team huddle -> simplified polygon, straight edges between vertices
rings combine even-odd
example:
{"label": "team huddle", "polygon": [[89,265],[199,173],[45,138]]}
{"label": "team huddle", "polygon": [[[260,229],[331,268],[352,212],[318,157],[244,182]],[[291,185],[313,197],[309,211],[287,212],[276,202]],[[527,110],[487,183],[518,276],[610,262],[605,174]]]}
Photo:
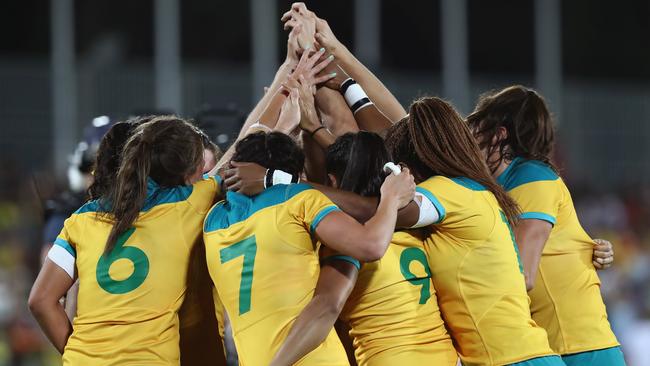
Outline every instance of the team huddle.
{"label": "team huddle", "polygon": [[[357,365],[440,365],[625,366],[622,352],[609,324],[596,270],[607,268],[614,258],[609,242],[591,239],[580,224],[569,192],[551,158],[555,134],[547,105],[537,91],[517,85],[482,95],[472,114],[463,119],[450,103],[435,97],[418,98],[406,111],[382,83],[334,35],[327,22],[298,2],[281,17],[288,34],[287,56],[261,100],[250,113],[236,142],[222,155],[205,134],[190,122],[175,116],[143,116],[113,125],[99,145],[88,202],[71,215],[51,248],[30,294],[29,306],[48,338],[61,353],[64,365],[179,365],[179,310],[184,302],[195,301],[189,289],[201,282],[212,295],[220,334],[242,365],[349,365],[348,356],[333,326],[338,319],[348,325]],[[77,280],[79,285],[76,314],[71,324],[60,301]],[[207,268],[208,282],[196,279],[197,268]]]}

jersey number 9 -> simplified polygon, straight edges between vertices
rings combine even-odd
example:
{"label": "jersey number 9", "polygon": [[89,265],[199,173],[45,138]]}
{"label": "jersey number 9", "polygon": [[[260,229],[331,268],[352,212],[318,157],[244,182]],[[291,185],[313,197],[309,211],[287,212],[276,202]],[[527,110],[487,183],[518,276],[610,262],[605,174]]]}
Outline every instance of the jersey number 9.
{"label": "jersey number 9", "polygon": [[[131,246],[123,246],[136,229],[132,227],[117,238],[115,246],[111,252],[107,254],[103,254],[99,259],[96,270],[96,279],[101,288],[112,294],[123,294],[134,290],[140,286],[145,280],[149,271],[149,261],[147,256],[141,249]],[[121,280],[115,280],[110,277],[109,271],[112,264],[121,259],[127,259],[133,263],[133,271],[128,278]]]}
{"label": "jersey number 9", "polygon": [[[403,250],[400,256],[400,269],[403,277],[413,285],[417,286],[421,286],[419,304],[425,304],[431,296],[431,271],[428,264],[426,255],[422,249],[412,247]],[[427,276],[426,277],[418,276],[411,272],[410,265],[414,260],[422,265]]]}

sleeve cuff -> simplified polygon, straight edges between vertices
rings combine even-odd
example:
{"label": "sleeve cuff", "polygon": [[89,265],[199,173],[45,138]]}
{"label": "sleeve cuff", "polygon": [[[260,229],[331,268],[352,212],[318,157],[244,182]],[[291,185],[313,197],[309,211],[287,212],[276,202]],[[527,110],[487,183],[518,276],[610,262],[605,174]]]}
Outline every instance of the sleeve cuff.
{"label": "sleeve cuff", "polygon": [[206,172],[203,176],[204,181],[205,180],[210,179],[214,179],[218,185],[220,185],[222,181],[222,180],[221,176],[217,174],[213,176],[212,176],[207,173]]}
{"label": "sleeve cuff", "polygon": [[430,200],[433,205],[437,211],[439,215],[439,216],[438,220],[433,224],[437,224],[440,223],[444,220],[445,216],[446,213],[444,208],[437,198],[429,191],[421,187],[416,187],[416,192],[420,193],[425,197]]}
{"label": "sleeve cuff", "polygon": [[340,211],[340,209],[336,206],[329,206],[322,209],[318,213],[315,217],[310,226],[310,231],[313,235],[314,234],[317,227],[325,216],[326,216],[331,213],[336,211]]}
{"label": "sleeve cuff", "polygon": [[556,223],[556,218],[548,214],[540,212],[526,212],[519,215],[520,220],[521,219],[536,219],[548,222],[552,225],[554,226]]}
{"label": "sleeve cuff", "polygon": [[333,261],[344,261],[353,264],[359,271],[361,268],[361,263],[357,260],[356,259],[349,256],[343,255],[333,255],[323,258],[321,261],[322,264]]}
{"label": "sleeve cuff", "polygon": [[76,258],[76,250],[65,240],[59,237],[57,237],[53,244],[57,246],[61,247],[67,251],[70,255]]}
{"label": "sleeve cuff", "polygon": [[70,277],[74,279],[75,264],[76,260],[74,256],[66,249],[59,245],[53,245],[49,251],[47,257],[55,264],[65,271]]}

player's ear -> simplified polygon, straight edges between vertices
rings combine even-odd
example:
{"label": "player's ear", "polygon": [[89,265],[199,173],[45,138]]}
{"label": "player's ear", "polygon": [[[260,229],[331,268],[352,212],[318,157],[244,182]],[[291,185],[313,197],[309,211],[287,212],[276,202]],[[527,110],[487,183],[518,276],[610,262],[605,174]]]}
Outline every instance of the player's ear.
{"label": "player's ear", "polygon": [[507,139],[508,137],[508,132],[506,128],[502,126],[499,126],[493,138],[492,144],[493,146],[498,144],[502,141]]}
{"label": "player's ear", "polygon": [[338,183],[336,178],[333,174],[329,174],[328,172],[328,179],[330,183],[330,186],[334,188],[338,188]]}

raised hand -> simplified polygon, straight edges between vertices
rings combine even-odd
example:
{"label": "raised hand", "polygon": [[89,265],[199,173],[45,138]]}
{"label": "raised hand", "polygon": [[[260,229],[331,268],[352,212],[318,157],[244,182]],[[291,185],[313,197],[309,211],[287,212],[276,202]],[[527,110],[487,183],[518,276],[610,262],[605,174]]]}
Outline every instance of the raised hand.
{"label": "raised hand", "polygon": [[409,204],[413,200],[416,186],[414,180],[414,178],[410,173],[409,169],[404,167],[399,175],[392,173],[388,176],[386,178],[380,189],[381,193],[381,199],[396,199],[398,203],[398,207],[402,208]]}
{"label": "raised hand", "polygon": [[301,75],[304,77],[306,82],[313,86],[323,83],[336,76],[335,73],[320,75],[318,74],[331,63],[334,57],[330,55],[330,56],[323,58],[325,52],[325,48],[322,48],[316,52],[310,54],[311,50],[308,49],[304,51],[292,75],[297,81]]}
{"label": "raised hand", "polygon": [[314,43],[314,35],[316,31],[316,19],[315,14],[307,9],[304,3],[293,3],[291,9],[282,16],[281,21],[285,22],[284,29],[294,28],[300,24],[304,30],[302,31],[298,38],[298,42],[301,48],[308,49],[312,47]]}
{"label": "raised hand", "polygon": [[331,62],[328,66],[321,71],[318,76],[323,77],[329,75],[334,75],[331,79],[327,80],[323,85],[328,88],[336,91],[340,91],[341,84],[350,77],[336,62]]}
{"label": "raised hand", "polygon": [[314,131],[322,125],[319,117],[316,111],[313,90],[313,85],[309,83],[303,75],[300,75],[298,82],[299,102],[301,115],[300,122],[300,128],[310,133]]}
{"label": "raised hand", "polygon": [[299,55],[301,51],[298,40],[299,34],[303,33],[302,32],[302,25],[299,24],[292,29],[288,36],[287,45],[287,51],[286,60],[295,66],[298,62],[300,57]]}
{"label": "raised hand", "polygon": [[297,87],[287,87],[290,91],[289,97],[285,101],[282,106],[276,126],[274,130],[290,135],[298,126],[301,119],[301,110],[299,102],[299,91]]}

